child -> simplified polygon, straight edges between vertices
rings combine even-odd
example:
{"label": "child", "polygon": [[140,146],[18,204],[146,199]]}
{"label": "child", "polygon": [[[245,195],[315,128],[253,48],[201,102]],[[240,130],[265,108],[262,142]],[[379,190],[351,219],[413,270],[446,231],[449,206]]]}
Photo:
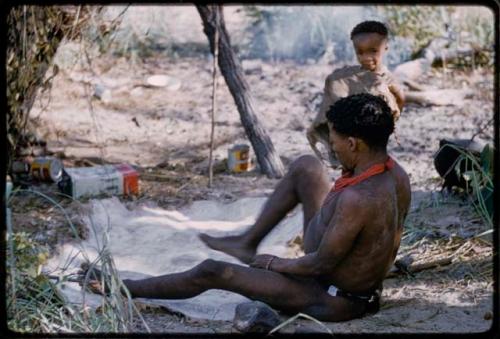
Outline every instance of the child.
{"label": "child", "polygon": [[323,143],[328,151],[330,163],[334,169],[339,163],[331,149],[326,116],[326,112],[332,104],[342,97],[365,92],[383,97],[391,109],[395,121],[399,118],[404,102],[404,94],[390,72],[382,63],[383,56],[388,48],[388,30],[384,24],[376,21],[364,21],[354,27],[351,33],[351,38],[359,65],[343,67],[334,71],[326,78],[323,99],[318,113],[311,126],[307,131],[307,138],[313,150],[319,158],[323,158],[316,146],[317,142]]}

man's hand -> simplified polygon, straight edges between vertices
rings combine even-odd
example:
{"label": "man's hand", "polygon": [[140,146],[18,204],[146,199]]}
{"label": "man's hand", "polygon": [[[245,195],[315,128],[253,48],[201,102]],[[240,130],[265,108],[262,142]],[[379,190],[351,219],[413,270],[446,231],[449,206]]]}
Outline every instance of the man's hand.
{"label": "man's hand", "polygon": [[253,258],[251,263],[248,265],[251,267],[264,269],[268,270],[272,270],[271,266],[272,262],[276,257],[277,256],[266,254],[260,254],[262,255],[257,255]]}

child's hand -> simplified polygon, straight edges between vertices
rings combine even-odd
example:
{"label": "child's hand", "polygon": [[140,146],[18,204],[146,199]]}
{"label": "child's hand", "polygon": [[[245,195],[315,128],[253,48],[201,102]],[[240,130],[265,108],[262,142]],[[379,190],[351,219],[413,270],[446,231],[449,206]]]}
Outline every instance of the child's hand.
{"label": "child's hand", "polygon": [[393,118],[394,122],[398,121],[398,120],[400,117],[400,111],[395,111],[391,112],[393,113]]}

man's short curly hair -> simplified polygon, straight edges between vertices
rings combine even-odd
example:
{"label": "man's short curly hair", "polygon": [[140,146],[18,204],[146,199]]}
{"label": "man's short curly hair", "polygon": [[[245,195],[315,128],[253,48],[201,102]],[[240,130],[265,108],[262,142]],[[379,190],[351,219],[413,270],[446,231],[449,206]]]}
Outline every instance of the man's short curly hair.
{"label": "man's short curly hair", "polygon": [[351,40],[357,35],[363,33],[376,33],[380,34],[385,37],[389,36],[388,35],[388,30],[386,26],[382,23],[378,21],[363,21],[355,26],[352,30],[350,35],[351,39]]}
{"label": "man's short curly hair", "polygon": [[332,128],[338,133],[346,136],[359,138],[366,142],[369,147],[373,149],[385,149],[387,145],[389,137],[394,130],[394,121],[389,107],[383,98],[366,93],[362,93],[342,98],[334,103],[329,109],[326,114],[327,118],[332,125]]}

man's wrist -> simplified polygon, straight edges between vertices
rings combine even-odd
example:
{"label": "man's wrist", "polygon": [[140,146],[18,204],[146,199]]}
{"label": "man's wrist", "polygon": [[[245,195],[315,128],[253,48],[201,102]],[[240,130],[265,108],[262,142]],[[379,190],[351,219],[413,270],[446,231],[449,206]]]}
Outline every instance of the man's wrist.
{"label": "man's wrist", "polygon": [[276,259],[276,256],[271,256],[269,260],[266,265],[265,269],[268,270],[272,270],[271,267],[272,262]]}

